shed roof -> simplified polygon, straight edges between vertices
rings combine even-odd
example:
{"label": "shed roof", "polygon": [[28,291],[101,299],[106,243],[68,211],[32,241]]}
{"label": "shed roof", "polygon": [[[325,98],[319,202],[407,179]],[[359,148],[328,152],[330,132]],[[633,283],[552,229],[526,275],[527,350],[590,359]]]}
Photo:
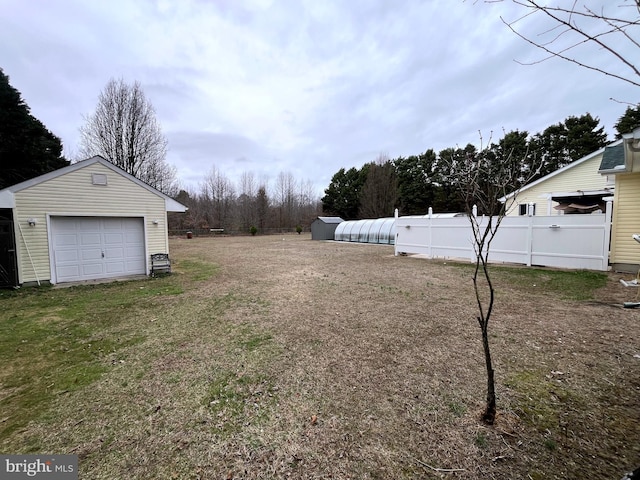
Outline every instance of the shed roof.
{"label": "shed roof", "polygon": [[95,156],[89,158],[25,181],[8,187],[0,191],[0,208],[13,208],[15,205],[14,198],[14,194],[20,191],[41,183],[75,171],[93,164],[98,163],[112,170],[116,173],[127,178],[141,187],[161,197],[165,200],[166,210],[174,212],[184,212],[189,208],[142,181],[100,156]]}
{"label": "shed roof", "polygon": [[333,224],[342,223],[344,220],[340,217],[336,217],[318,216],[317,219],[320,220],[325,223],[329,224]]}

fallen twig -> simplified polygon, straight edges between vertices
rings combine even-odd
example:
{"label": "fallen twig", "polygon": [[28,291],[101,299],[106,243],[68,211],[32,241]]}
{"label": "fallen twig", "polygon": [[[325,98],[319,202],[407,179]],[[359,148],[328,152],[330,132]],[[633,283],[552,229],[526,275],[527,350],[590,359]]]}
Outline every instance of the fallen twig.
{"label": "fallen twig", "polygon": [[412,459],[421,465],[430,469],[433,471],[437,472],[441,472],[448,473],[465,471],[465,469],[455,468],[450,469],[444,468],[437,468],[430,465],[416,458],[412,457]]}

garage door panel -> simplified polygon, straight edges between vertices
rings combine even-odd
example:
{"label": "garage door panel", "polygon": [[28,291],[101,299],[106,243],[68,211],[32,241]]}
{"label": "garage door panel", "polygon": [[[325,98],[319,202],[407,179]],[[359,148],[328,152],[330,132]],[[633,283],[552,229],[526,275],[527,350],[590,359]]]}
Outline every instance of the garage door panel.
{"label": "garage door panel", "polygon": [[57,224],[61,226],[65,226],[72,225],[74,226],[73,230],[75,230],[76,220],[72,217],[56,217],[57,219]]}
{"label": "garage door panel", "polygon": [[144,257],[143,259],[140,259],[126,260],[125,265],[126,263],[126,271],[135,271],[146,270],[146,265]]}
{"label": "garage door panel", "polygon": [[137,244],[144,243],[144,236],[141,234],[137,232],[126,232],[125,235],[126,242],[129,243]]}
{"label": "garage door panel", "polygon": [[54,268],[56,273],[56,281],[62,282],[95,279],[146,273],[146,257],[143,218],[81,217],[52,217],[51,222],[52,231]]}
{"label": "garage door panel", "polygon": [[115,259],[120,259],[124,258],[124,248],[107,248],[105,251],[105,258],[109,261]]}
{"label": "garage door panel", "polygon": [[72,250],[58,250],[55,255],[57,262],[62,263],[72,262],[77,263],[78,261],[78,249]]}
{"label": "garage door panel", "polygon": [[107,262],[105,265],[106,269],[106,273],[111,274],[124,274],[126,271],[125,267],[125,263],[121,261],[117,262]]}
{"label": "garage door panel", "polygon": [[[139,255],[135,252],[131,252],[124,256],[124,260],[127,264],[131,264],[131,267],[127,267],[127,271],[138,271],[142,268],[142,269],[146,268],[146,259],[144,255]],[[140,265],[145,265],[141,268]]]}
{"label": "garage door panel", "polygon": [[79,244],[82,246],[89,246],[96,245],[100,246],[102,242],[101,235],[98,231],[95,233],[83,233],[79,235]]}
{"label": "garage door panel", "polygon": [[69,219],[77,224],[80,231],[92,231],[99,230],[101,223],[102,219],[98,217],[73,217]]}
{"label": "garage door panel", "polygon": [[[123,224],[129,219],[113,218],[105,218],[103,223],[105,231],[123,231]],[[130,219],[135,222],[136,222],[136,219]]]}
{"label": "garage door panel", "polygon": [[137,251],[133,250],[128,250],[125,252],[124,259],[127,261],[131,261],[138,260],[145,261],[145,257],[144,255],[140,255]]}
{"label": "garage door panel", "polygon": [[123,225],[123,231],[127,232],[127,233],[131,232],[132,233],[140,233],[140,231],[138,227],[137,229],[135,222],[127,222],[127,223]]}
{"label": "garage door panel", "polygon": [[78,239],[76,234],[56,234],[54,238],[54,243],[60,247],[70,246],[74,247],[77,246]]}
{"label": "garage door panel", "polygon": [[120,245],[124,243],[124,234],[120,233],[106,233],[104,236],[105,244],[110,245],[115,244]]}
{"label": "garage door panel", "polygon": [[101,261],[102,257],[102,250],[98,248],[99,249],[88,249],[84,248],[79,250],[80,255],[80,259],[84,262],[91,261]]}
{"label": "garage door panel", "polygon": [[92,278],[99,278],[98,275],[102,275],[104,272],[104,267],[102,262],[98,263],[83,263],[81,266],[82,275],[86,277],[86,276],[90,276]]}
{"label": "garage door panel", "polygon": [[57,273],[59,278],[71,278],[80,276],[80,270],[78,265],[58,266],[57,269]]}

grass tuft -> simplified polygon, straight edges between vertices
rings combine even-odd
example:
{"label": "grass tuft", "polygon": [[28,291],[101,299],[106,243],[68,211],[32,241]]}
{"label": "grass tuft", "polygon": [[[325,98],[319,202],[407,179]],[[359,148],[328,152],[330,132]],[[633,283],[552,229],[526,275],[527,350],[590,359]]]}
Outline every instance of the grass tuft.
{"label": "grass tuft", "polygon": [[574,393],[567,387],[561,383],[555,382],[548,378],[548,373],[541,370],[535,371],[523,371],[510,374],[505,382],[505,386],[511,388],[516,394],[517,399],[513,407],[517,414],[527,423],[542,432],[558,428],[560,419],[563,412],[580,408],[583,400],[580,396]]}
{"label": "grass tuft", "polygon": [[202,259],[181,259],[175,262],[173,269],[175,272],[188,275],[191,280],[201,282],[210,279],[218,272],[219,268],[217,265],[208,262]]}
{"label": "grass tuft", "polygon": [[[489,270],[492,277],[498,285],[507,285],[511,288],[527,291],[538,294],[545,293],[556,295],[565,300],[583,301],[592,299],[596,290],[605,286],[607,281],[607,274],[603,272],[598,272],[583,270],[559,270],[514,266],[489,265]],[[474,264],[451,263],[452,266],[466,270],[471,274]]]}

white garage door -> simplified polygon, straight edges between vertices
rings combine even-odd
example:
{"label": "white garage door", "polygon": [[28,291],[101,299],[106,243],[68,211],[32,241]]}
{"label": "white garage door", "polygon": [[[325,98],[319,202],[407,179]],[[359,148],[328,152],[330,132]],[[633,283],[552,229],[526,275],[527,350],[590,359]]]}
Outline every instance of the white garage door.
{"label": "white garage door", "polygon": [[55,276],[57,283],[115,277],[146,273],[146,269],[143,218],[76,217],[51,217],[51,222]]}

